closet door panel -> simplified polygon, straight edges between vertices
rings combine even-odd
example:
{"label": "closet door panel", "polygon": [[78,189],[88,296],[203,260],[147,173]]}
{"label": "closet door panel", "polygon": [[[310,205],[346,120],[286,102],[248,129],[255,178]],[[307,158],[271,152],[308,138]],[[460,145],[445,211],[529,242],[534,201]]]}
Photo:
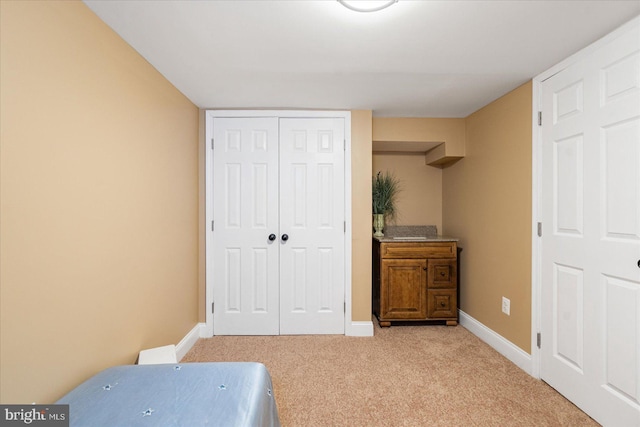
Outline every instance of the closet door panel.
{"label": "closet door panel", "polygon": [[278,242],[269,240],[269,234],[278,234],[278,118],[214,118],[214,247],[212,252],[214,269],[214,334],[219,335],[279,335],[279,251]]}
{"label": "closet door panel", "polygon": [[[280,118],[280,272],[281,276],[280,303],[281,334],[344,334],[344,234],[344,119],[314,118]],[[282,240],[284,233],[289,237],[286,241]]]}

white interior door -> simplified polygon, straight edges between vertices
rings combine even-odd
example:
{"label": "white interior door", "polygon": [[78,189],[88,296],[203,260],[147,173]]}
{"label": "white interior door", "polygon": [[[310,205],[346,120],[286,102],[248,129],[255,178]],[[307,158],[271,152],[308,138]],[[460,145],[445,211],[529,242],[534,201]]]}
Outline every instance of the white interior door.
{"label": "white interior door", "polygon": [[[278,234],[278,118],[215,118],[213,125],[214,151],[213,174],[214,210],[213,214],[214,222],[213,267],[214,335],[277,335],[279,331],[279,239],[275,238]],[[269,240],[270,234],[275,240]]]}
{"label": "white interior door", "polygon": [[555,75],[542,83],[543,124],[542,129],[542,189],[541,212],[544,228],[542,240],[541,323],[541,377],[604,426],[640,426],[640,32],[637,24],[589,56]]}
{"label": "white interior door", "polygon": [[326,119],[285,118],[280,120],[280,233],[289,237],[281,243],[280,262],[281,285],[280,292],[281,334],[344,334],[344,258],[345,220],[344,197],[344,119]]}
{"label": "white interior door", "polygon": [[213,317],[214,335],[344,334],[345,306],[345,213],[344,162],[345,124],[343,118],[213,118],[214,153],[213,158],[213,299],[215,306]]}

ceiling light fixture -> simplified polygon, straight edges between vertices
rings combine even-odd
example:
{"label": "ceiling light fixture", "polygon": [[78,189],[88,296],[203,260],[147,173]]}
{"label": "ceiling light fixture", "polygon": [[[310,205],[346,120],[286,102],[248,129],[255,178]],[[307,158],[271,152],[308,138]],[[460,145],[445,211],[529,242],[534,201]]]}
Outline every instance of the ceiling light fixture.
{"label": "ceiling light fixture", "polygon": [[398,2],[399,0],[373,1],[344,0],[337,0],[340,4],[349,9],[354,11],[361,12],[373,12],[382,10]]}

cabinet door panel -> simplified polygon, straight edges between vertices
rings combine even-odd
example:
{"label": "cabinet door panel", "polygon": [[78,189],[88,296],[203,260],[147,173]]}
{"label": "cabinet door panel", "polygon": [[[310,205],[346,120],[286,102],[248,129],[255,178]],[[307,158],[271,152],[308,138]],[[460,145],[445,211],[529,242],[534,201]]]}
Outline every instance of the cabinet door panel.
{"label": "cabinet door panel", "polygon": [[402,260],[382,260],[381,312],[381,317],[385,319],[423,319],[427,318],[426,295],[426,276],[427,260],[404,259]]}

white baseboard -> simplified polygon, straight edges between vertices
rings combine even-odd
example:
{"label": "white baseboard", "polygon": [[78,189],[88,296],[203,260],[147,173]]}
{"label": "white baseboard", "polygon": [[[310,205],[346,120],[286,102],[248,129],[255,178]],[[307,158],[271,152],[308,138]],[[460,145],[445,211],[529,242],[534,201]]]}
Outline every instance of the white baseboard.
{"label": "white baseboard", "polygon": [[350,325],[345,332],[345,336],[355,336],[366,337],[374,335],[373,330],[373,321],[352,321]]}
{"label": "white baseboard", "polygon": [[[207,328],[206,323],[199,323],[186,335],[176,347],[177,356],[179,361],[184,356],[195,343],[198,338],[209,338],[214,335]],[[365,337],[374,335],[373,330],[373,321],[352,321],[347,327],[345,331],[345,336],[360,336]]]}
{"label": "white baseboard", "polygon": [[176,346],[176,355],[178,362],[182,359],[193,346],[202,335],[202,330],[206,329],[204,323],[198,323]]}
{"label": "white baseboard", "polygon": [[459,315],[460,325],[468,330],[512,362],[530,375],[532,375],[533,371],[532,357],[522,349],[500,335],[464,312],[459,309]]}

